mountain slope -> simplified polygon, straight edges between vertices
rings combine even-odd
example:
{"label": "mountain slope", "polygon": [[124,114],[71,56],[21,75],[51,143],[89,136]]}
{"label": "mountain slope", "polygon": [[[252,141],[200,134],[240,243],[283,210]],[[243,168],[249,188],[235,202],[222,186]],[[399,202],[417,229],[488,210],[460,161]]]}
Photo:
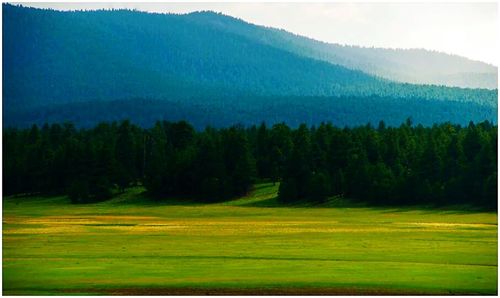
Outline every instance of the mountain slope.
{"label": "mountain slope", "polygon": [[344,66],[348,68],[361,70],[368,73],[396,81],[409,83],[428,84],[473,88],[480,88],[497,89],[498,70],[496,66],[454,55],[420,49],[395,49],[369,48],[354,46],[344,46],[337,44],[326,43],[281,30],[259,26],[247,23],[242,20],[209,12],[190,13],[189,17],[201,23],[215,28],[244,36],[251,39],[304,56]]}
{"label": "mountain slope", "polygon": [[[173,116],[169,109],[178,110],[174,105],[181,105],[183,114],[195,123],[199,113],[188,109],[200,109],[211,115],[205,124],[221,125],[216,116],[225,109],[235,114],[226,116],[235,123],[239,118],[258,122],[279,120],[290,122],[302,120],[312,123],[342,118],[339,114],[350,114],[343,123],[349,125],[352,119],[366,123],[363,119],[391,120],[384,109],[399,114],[394,121],[401,115],[412,116],[414,111],[395,110],[396,105],[399,109],[420,104],[431,105],[442,101],[441,108],[428,110],[427,119],[421,119],[422,123],[430,124],[434,121],[454,120],[458,117],[446,117],[460,102],[461,122],[479,119],[496,120],[491,117],[497,106],[497,92],[483,89],[467,89],[395,83],[363,72],[309,57],[288,49],[241,34],[239,27],[254,26],[225,16],[209,13],[181,15],[144,13],[126,10],[75,12],[62,12],[3,5],[3,95],[4,121],[12,125],[26,122],[31,116],[35,122],[43,121],[44,111],[66,111],[60,115],[75,114],[66,118],[86,124],[88,115],[79,112],[76,103],[91,103],[97,106],[107,106],[104,102],[130,101],[142,99],[158,100],[176,104],[156,105],[164,109],[164,119]],[[136,114],[130,110],[133,105],[128,104],[106,111],[112,119]],[[370,110],[354,108],[367,101],[380,103],[374,115]],[[266,110],[275,100],[283,103],[274,116],[269,115]],[[315,117],[316,113],[303,117],[303,110],[320,111],[321,117]],[[222,29],[214,25],[214,19],[230,23]],[[468,104],[480,107],[467,112],[463,109]],[[56,116],[58,121],[66,120]],[[318,101],[310,98],[323,98]],[[146,108],[143,113],[151,112]]]}
{"label": "mountain slope", "polygon": [[342,97],[338,98],[326,97],[237,97],[238,100],[230,101],[223,100],[199,102],[147,99],[138,98],[122,100],[78,102],[14,110],[8,113],[4,113],[3,122],[4,127],[28,127],[35,124],[71,122],[81,127],[91,127],[102,121],[119,121],[130,118],[135,123],[144,127],[152,127],[157,120],[179,121],[188,119],[197,129],[202,129],[209,125],[215,127],[227,127],[235,124],[252,125],[265,121],[269,125],[284,122],[293,127],[303,123],[317,125],[323,122],[330,122],[338,127],[370,124],[377,125],[381,119],[389,126],[398,126],[408,118],[412,119],[413,123],[431,126],[436,123],[449,122],[466,126],[471,121],[478,122],[486,120],[496,122],[496,110],[490,107],[473,103],[421,100],[399,98],[398,100],[389,97]]}
{"label": "mountain slope", "polygon": [[151,14],[126,11],[62,12],[21,8],[6,6],[4,10],[4,56],[5,84],[8,88],[5,94],[8,100],[11,94],[19,99],[42,98],[51,102],[65,102],[83,99],[118,98],[134,96],[157,96],[182,94],[184,90],[176,90],[183,85],[188,92],[194,91],[193,84],[215,89],[257,93],[261,95],[331,95],[338,89],[354,89],[376,85],[379,80],[360,72],[297,56],[291,53],[251,41],[236,35],[215,30],[191,22],[183,16]]}

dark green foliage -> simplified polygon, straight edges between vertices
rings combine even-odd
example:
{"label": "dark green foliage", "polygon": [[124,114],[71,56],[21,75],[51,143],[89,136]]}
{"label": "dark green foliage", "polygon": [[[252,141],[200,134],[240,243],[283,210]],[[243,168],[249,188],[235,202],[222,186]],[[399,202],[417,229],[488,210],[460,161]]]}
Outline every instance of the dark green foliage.
{"label": "dark green foliage", "polygon": [[367,199],[374,201],[389,201],[394,198],[395,192],[393,188],[397,185],[397,181],[391,169],[383,163],[378,162],[375,164],[370,164],[368,171],[369,180],[366,186],[367,188],[367,194],[366,192]]}
{"label": "dark green foliage", "polygon": [[328,196],[332,194],[331,189],[331,182],[329,178],[328,174],[323,173],[319,172],[317,173],[312,173],[307,184],[307,197],[316,202],[321,203],[325,201]]}
{"label": "dark green foliage", "polygon": [[103,201],[108,199],[112,197],[112,192],[111,192],[109,183],[104,179],[99,179],[91,183],[90,183],[85,180],[75,180],[69,187],[67,191],[68,196],[72,203],[87,203]]}
{"label": "dark green foliage", "polygon": [[265,124],[249,127],[236,126],[220,129],[208,128],[198,132],[187,122],[157,122],[152,128],[143,129],[126,121],[119,123],[102,123],[94,128],[77,130],[70,124],[56,124],[24,129],[5,129],[3,133],[3,187],[5,195],[38,193],[45,194],[68,194],[73,203],[95,202],[110,198],[113,192],[119,191],[135,183],[142,183],[151,195],[159,199],[170,196],[182,197],[210,202],[225,200],[247,193],[255,179],[269,179],[275,182],[281,181],[278,200],[286,204],[305,202],[322,203],[332,196],[342,196],[375,204],[403,205],[408,204],[471,204],[493,209],[497,208],[497,127],[488,122],[472,123],[465,127],[448,123],[429,127],[415,126],[408,120],[398,127],[386,126],[383,122],[376,129],[369,125],[342,129],[326,123],[311,127],[302,124],[295,130],[282,123],[268,128]]}
{"label": "dark green foliage", "polygon": [[232,196],[234,194],[239,195],[245,194],[248,191],[251,184],[251,180],[255,175],[255,162],[251,154],[245,131],[242,127],[231,127],[230,129],[222,131],[223,154],[225,165],[226,173],[230,178],[230,182],[231,188],[229,192]]}
{"label": "dark green foliage", "polygon": [[135,154],[135,146],[131,128],[129,121],[124,121],[119,125],[115,149],[116,164],[115,173],[117,183],[121,190],[125,189],[134,179],[137,175],[136,171]]}
{"label": "dark green foliage", "polygon": [[283,203],[292,203],[297,201],[299,197],[298,195],[298,191],[297,182],[294,178],[286,178],[280,185],[278,195],[278,199]]}
{"label": "dark green foliage", "polygon": [[283,172],[279,195],[280,201],[287,203],[307,200],[321,202],[330,196],[339,195],[376,204],[393,204],[397,205],[412,204],[471,204],[496,209],[496,177],[497,128],[487,121],[477,125],[471,124],[465,128],[447,123],[427,128],[421,126],[413,127],[410,119],[398,128],[388,127],[381,121],[378,129],[373,129],[370,125],[349,129],[340,130],[328,124],[323,124],[308,131],[303,125],[294,131],[293,147]]}
{"label": "dark green foliage", "polygon": [[150,143],[146,146],[144,161],[146,163],[144,183],[149,192],[157,197],[166,196],[186,196],[208,201],[221,200],[244,194],[248,191],[255,173],[255,164],[249,148],[245,129],[238,127],[232,127],[228,129],[218,130],[207,128],[204,132],[196,133],[192,126],[184,121],[174,123],[158,122],[153,129],[143,131]]}
{"label": "dark green foliage", "polygon": [[89,186],[87,182],[82,180],[75,180],[69,187],[67,191],[69,197],[72,203],[80,203],[89,202],[90,198],[89,197]]}

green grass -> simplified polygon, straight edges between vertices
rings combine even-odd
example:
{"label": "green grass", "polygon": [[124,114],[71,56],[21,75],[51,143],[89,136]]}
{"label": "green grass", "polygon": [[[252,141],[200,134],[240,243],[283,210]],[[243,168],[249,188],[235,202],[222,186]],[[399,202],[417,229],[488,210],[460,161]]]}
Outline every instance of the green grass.
{"label": "green grass", "polygon": [[144,198],[140,188],[135,188],[108,202],[85,205],[70,205],[65,197],[41,198],[3,198],[3,294],[106,294],[169,293],[175,290],[195,291],[201,289],[238,289],[247,293],[287,290],[289,294],[306,292],[347,293],[497,294],[497,213],[397,208],[339,207],[276,207],[276,185],[261,184],[247,197],[229,202],[214,204],[187,204],[179,200],[168,200],[160,204]]}

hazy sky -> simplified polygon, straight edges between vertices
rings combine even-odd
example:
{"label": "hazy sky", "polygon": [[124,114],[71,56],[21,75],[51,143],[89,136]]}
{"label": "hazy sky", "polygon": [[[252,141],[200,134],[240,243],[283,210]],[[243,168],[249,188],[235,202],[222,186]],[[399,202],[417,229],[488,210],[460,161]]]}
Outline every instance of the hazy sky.
{"label": "hazy sky", "polygon": [[132,8],[143,11],[183,13],[200,10],[211,10],[241,18],[252,23],[279,28],[327,42],[354,45],[396,48],[425,48],[459,55],[497,65],[500,61],[498,54],[500,50],[498,39],[499,33],[498,12],[497,3],[372,3],[206,3],[118,3],[23,3],[23,5],[38,7],[49,7],[63,10],[109,8]]}

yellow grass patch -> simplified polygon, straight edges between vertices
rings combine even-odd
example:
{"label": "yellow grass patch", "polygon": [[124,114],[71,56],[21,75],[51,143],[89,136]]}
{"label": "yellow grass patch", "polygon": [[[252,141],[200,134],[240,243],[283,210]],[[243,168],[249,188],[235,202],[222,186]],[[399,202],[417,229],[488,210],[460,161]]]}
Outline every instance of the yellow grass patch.
{"label": "yellow grass patch", "polygon": [[15,234],[46,234],[69,233],[83,233],[87,230],[83,226],[81,227],[73,225],[71,226],[53,226],[37,228],[26,228],[6,229],[2,230],[4,235]]}
{"label": "yellow grass patch", "polygon": [[431,222],[408,222],[406,223],[397,223],[395,224],[410,226],[428,227],[433,228],[492,228],[496,229],[497,225],[496,224],[474,223],[453,223]]}

